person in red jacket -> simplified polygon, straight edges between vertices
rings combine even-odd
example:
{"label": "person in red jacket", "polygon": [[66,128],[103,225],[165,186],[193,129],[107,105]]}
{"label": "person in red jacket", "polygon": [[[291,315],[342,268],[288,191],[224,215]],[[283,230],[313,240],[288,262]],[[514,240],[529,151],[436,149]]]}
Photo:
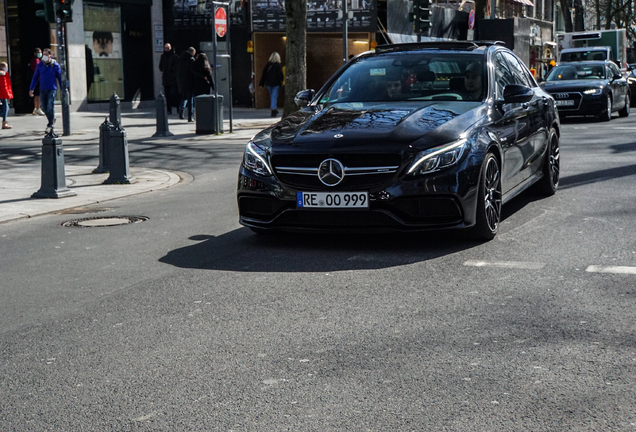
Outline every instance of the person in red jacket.
{"label": "person in red jacket", "polygon": [[13,126],[8,125],[6,121],[7,116],[9,109],[9,100],[13,99],[13,96],[10,78],[8,71],[8,64],[5,62],[0,62],[0,115],[2,118],[2,129],[11,129]]}

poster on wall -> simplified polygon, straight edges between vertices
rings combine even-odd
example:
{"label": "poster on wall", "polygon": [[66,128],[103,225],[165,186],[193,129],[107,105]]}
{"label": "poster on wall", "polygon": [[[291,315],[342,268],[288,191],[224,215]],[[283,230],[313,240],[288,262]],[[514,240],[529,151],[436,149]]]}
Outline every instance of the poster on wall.
{"label": "poster on wall", "polygon": [[0,26],[0,57],[6,58],[8,54],[7,46],[6,33],[6,27],[4,26]]}
{"label": "poster on wall", "polygon": [[[343,0],[308,0],[307,5],[307,32],[328,32],[343,31],[343,20],[341,14]],[[252,0],[252,19],[254,32],[284,32],[286,23],[284,0]],[[377,0],[347,0],[351,17],[348,22],[348,31],[371,32],[376,32]]]}
{"label": "poster on wall", "polygon": [[[178,27],[207,26],[212,26],[212,12],[215,8],[212,0],[173,0],[172,8],[174,19],[174,25]],[[247,0],[229,0],[229,13],[230,23],[236,25],[246,25]]]}
{"label": "poster on wall", "polygon": [[119,5],[109,5],[84,3],[84,26],[88,98],[88,102],[108,101],[114,92],[122,99],[124,99],[122,50],[121,35],[121,13]]}

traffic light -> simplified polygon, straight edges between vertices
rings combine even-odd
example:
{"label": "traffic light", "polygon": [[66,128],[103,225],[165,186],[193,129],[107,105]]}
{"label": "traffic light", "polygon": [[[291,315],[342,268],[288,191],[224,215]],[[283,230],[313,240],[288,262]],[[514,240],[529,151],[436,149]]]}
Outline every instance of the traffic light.
{"label": "traffic light", "polygon": [[414,32],[417,33],[427,32],[430,26],[430,0],[413,0],[413,12],[410,17],[414,24]]}
{"label": "traffic light", "polygon": [[56,23],[55,6],[54,0],[34,0],[35,4],[43,6],[43,9],[39,10],[36,10],[36,16],[42,18],[49,23]]}
{"label": "traffic light", "polygon": [[56,0],[56,16],[60,19],[62,23],[72,22],[72,12],[73,0]]}

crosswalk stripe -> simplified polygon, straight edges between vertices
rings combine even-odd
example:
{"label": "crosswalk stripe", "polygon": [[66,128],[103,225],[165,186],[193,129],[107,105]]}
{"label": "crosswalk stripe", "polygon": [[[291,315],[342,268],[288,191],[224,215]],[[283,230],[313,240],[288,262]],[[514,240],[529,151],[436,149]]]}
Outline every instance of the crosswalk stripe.
{"label": "crosswalk stripe", "polygon": [[586,272],[603,273],[629,274],[636,274],[636,267],[620,266],[599,266],[591,265],[586,268]]}
{"label": "crosswalk stripe", "polygon": [[466,266],[481,267],[491,267],[506,268],[529,269],[534,269],[534,270],[543,268],[545,265],[544,263],[532,262],[519,262],[509,261],[493,262],[473,260],[469,260],[462,264]]}

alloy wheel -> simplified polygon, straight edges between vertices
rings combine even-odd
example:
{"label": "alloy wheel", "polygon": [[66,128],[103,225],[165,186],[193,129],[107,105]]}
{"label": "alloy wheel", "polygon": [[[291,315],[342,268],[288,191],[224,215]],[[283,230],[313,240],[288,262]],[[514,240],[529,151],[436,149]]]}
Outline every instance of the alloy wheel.
{"label": "alloy wheel", "polygon": [[550,143],[549,168],[550,178],[553,186],[557,186],[559,182],[560,172],[560,151],[558,139],[554,134]]}
{"label": "alloy wheel", "polygon": [[484,186],[484,207],[486,219],[489,228],[493,233],[497,230],[500,219],[502,202],[501,183],[499,167],[496,158],[492,157],[488,161],[485,171]]}

